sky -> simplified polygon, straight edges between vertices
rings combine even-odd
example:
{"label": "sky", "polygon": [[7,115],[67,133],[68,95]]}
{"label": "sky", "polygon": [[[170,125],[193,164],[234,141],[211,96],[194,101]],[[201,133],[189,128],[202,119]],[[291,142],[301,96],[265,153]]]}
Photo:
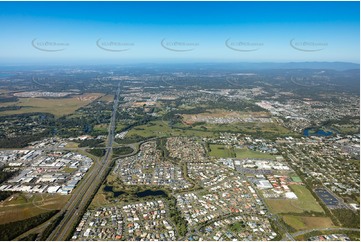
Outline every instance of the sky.
{"label": "sky", "polygon": [[360,57],[360,7],[359,2],[0,2],[0,63],[90,63],[173,62],[289,62],[314,61],[341,61],[359,63]]}

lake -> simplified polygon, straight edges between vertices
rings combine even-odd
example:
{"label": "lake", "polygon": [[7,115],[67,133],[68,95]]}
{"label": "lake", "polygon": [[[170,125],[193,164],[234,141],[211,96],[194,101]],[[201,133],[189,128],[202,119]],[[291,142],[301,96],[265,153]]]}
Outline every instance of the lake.
{"label": "lake", "polygon": [[113,186],[105,186],[103,190],[106,192],[112,192],[114,197],[117,197],[125,193],[126,192],[120,191],[113,191]]}
{"label": "lake", "polygon": [[148,190],[144,190],[146,191],[136,193],[135,195],[138,197],[154,196],[167,196],[167,195],[164,191],[160,190],[154,190],[156,191]]}
{"label": "lake", "polygon": [[327,132],[321,129],[317,129],[317,131],[315,132],[316,129],[314,128],[308,128],[304,130],[303,133],[304,136],[324,136],[326,137],[331,135],[334,134],[330,131]]}

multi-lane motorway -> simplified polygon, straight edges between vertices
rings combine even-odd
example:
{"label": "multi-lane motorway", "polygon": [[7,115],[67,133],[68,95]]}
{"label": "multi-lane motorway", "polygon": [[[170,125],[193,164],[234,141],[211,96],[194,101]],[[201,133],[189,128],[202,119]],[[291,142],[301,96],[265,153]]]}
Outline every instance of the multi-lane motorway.
{"label": "multi-lane motorway", "polygon": [[92,197],[96,192],[106,175],[111,165],[112,161],[112,147],[114,139],[116,115],[119,101],[120,89],[120,85],[118,85],[114,101],[111,119],[108,132],[106,152],[101,161],[96,163],[86,175],[83,180],[72,194],[71,198],[60,212],[59,214],[64,213],[64,216],[60,223],[54,230],[46,240],[58,240],[63,241],[67,239],[72,231],[81,214],[85,210],[89,203]]}

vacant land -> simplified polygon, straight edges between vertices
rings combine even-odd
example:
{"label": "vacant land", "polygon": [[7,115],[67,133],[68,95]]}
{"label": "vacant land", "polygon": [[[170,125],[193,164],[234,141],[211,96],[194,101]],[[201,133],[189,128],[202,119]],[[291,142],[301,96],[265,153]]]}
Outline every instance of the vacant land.
{"label": "vacant land", "polygon": [[267,199],[266,201],[272,213],[302,213],[307,211],[314,212],[324,212],[321,206],[317,203],[316,199],[312,196],[311,192],[305,187],[301,185],[289,185],[296,195],[297,195],[298,199]]}
{"label": "vacant land", "polygon": [[282,217],[285,223],[297,230],[303,230],[319,228],[326,228],[335,227],[332,221],[329,217],[320,217],[300,216],[286,215]]}
{"label": "vacant land", "polygon": [[107,133],[108,131],[108,129],[109,125],[107,124],[98,124],[96,125],[95,125],[93,129],[94,129],[94,131],[102,133]]}
{"label": "vacant land", "polygon": [[113,102],[114,100],[114,95],[108,94],[106,95],[105,95],[100,98],[99,97],[99,101],[109,102]]}
{"label": "vacant land", "polygon": [[[119,123],[116,123],[116,132],[119,132],[127,126],[126,124],[121,123],[117,122]],[[104,126],[106,131],[108,128],[108,124],[107,124]]]}
{"label": "vacant land", "polygon": [[209,137],[215,137],[214,133],[209,131],[196,130],[185,126],[183,128],[182,126],[173,128],[169,126],[167,122],[159,121],[152,121],[145,125],[141,125],[134,128],[129,131],[126,137],[128,137],[134,135],[138,135],[146,138],[155,136],[159,137],[182,136],[188,136]]}
{"label": "vacant land", "polygon": [[235,149],[236,158],[243,159],[249,158],[260,159],[272,159],[276,158],[272,155],[267,153],[265,153],[249,150],[248,148],[244,148],[242,149]]}
{"label": "vacant land", "polygon": [[65,115],[70,114],[74,112],[78,109],[90,103],[103,95],[99,93],[88,93],[80,95],[75,95],[71,97],[61,98],[19,98],[19,102],[5,103],[0,104],[1,107],[10,106],[18,106],[22,108],[15,110],[9,110],[0,112],[0,115],[7,115],[27,113],[38,112],[51,113],[58,117]]}
{"label": "vacant land", "polygon": [[222,123],[226,123],[241,122],[239,121],[235,121],[238,119],[242,119],[246,120],[248,119],[252,120],[253,119],[257,120],[260,118],[270,118],[269,113],[265,112],[242,112],[228,111],[219,109],[216,109],[212,110],[206,110],[208,111],[204,113],[194,114],[186,114],[182,115],[183,119],[183,122],[187,124],[191,124],[199,122],[204,122],[208,123],[217,122],[216,120],[223,119]]}
{"label": "vacant land", "polygon": [[[270,138],[278,136],[288,136],[290,135],[297,136],[297,134],[285,128],[274,122],[272,123],[250,122],[235,123],[221,124],[213,124],[209,123],[199,122],[200,123],[195,123],[191,125],[186,125],[184,122],[183,126],[190,128],[193,130],[200,130],[212,132],[223,132],[240,133],[252,135],[262,136]],[[175,127],[181,126],[178,123]]]}
{"label": "vacant land", "polygon": [[222,145],[210,144],[209,147],[210,147],[210,151],[209,155],[214,157],[221,158],[230,158],[235,157],[235,154],[232,147],[228,147],[224,145]]}
{"label": "vacant land", "polygon": [[35,216],[39,214],[53,210],[60,210],[65,204],[70,197],[66,195],[50,194],[16,194],[13,199],[9,199],[3,202],[0,206],[0,224],[21,220]]}
{"label": "vacant land", "polygon": [[101,207],[109,204],[109,202],[106,198],[106,196],[103,192],[103,186],[94,197],[90,205],[91,208]]}
{"label": "vacant land", "polygon": [[136,102],[132,103],[132,107],[142,107],[155,106],[156,104],[157,103],[153,101],[149,101],[147,102]]}

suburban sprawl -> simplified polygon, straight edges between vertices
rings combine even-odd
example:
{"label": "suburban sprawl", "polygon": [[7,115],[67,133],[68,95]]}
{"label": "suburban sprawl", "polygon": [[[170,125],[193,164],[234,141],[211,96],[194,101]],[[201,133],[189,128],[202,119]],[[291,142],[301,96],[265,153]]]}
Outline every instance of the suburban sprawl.
{"label": "suburban sprawl", "polygon": [[[212,67],[196,68],[185,66],[174,70],[160,67],[153,69],[134,67],[73,68],[59,70],[5,71],[8,75],[0,76],[0,181],[0,236],[1,240],[150,241],[260,241],[283,240],[337,241],[360,240],[360,165],[359,92],[355,88],[359,83],[359,73],[353,70],[297,69],[244,70],[231,67],[223,68]],[[18,85],[9,85],[10,80]]]}

